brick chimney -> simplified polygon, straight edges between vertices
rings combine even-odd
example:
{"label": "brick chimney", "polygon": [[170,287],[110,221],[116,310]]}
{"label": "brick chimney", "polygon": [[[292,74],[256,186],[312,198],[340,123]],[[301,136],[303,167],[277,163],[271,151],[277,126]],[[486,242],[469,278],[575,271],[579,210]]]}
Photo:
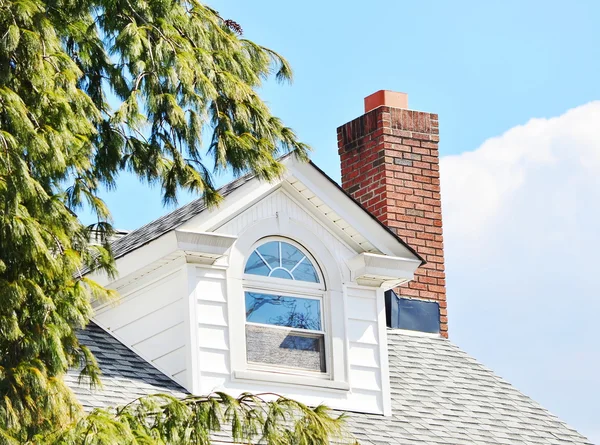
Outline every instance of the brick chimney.
{"label": "brick chimney", "polygon": [[414,281],[395,290],[402,297],[438,301],[440,309],[440,327],[442,335],[446,337],[448,332],[446,299],[438,150],[439,134],[437,114],[408,110],[408,94],[381,90],[365,98],[365,114],[345,124],[337,129],[339,153],[341,159],[342,187],[421,255],[427,262],[416,271]]}

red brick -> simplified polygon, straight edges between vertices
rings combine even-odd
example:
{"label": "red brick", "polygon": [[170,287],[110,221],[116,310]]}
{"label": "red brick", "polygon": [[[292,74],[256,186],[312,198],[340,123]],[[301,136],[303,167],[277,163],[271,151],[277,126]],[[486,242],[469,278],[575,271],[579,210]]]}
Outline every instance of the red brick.
{"label": "red brick", "polygon": [[353,196],[381,221],[389,226],[409,245],[416,249],[428,261],[416,271],[414,280],[398,289],[399,295],[433,300],[439,303],[441,331],[443,336],[447,336],[447,306],[446,301],[439,173],[439,123],[437,114],[398,109],[382,106],[369,113],[365,119],[356,119],[337,129],[337,136],[342,172],[342,185],[347,190],[352,187]]}

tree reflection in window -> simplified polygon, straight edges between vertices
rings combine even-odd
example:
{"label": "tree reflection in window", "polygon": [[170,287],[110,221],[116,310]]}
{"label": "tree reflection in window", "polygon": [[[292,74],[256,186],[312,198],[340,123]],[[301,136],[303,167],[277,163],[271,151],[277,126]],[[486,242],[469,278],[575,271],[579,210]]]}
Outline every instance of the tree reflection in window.
{"label": "tree reflection in window", "polygon": [[265,294],[250,292],[246,292],[245,302],[246,308],[246,318],[248,322],[273,325],[293,328],[317,331],[321,331],[321,313],[320,300],[304,298]]}
{"label": "tree reflection in window", "polygon": [[245,273],[249,274],[279,278],[317,283],[319,282],[319,278],[315,268],[310,259],[298,248],[288,243],[281,241],[272,241],[263,244],[256,249],[250,256],[246,264]]}

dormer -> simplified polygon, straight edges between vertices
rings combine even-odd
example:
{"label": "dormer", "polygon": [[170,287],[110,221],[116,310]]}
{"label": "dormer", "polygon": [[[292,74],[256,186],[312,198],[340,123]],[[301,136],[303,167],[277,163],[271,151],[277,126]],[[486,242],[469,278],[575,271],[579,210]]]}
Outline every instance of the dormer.
{"label": "dormer", "polygon": [[[389,415],[391,410],[386,323],[390,323],[392,311],[400,308],[387,292],[395,288],[400,298],[415,297],[415,305],[435,294],[427,289],[427,280],[437,281],[443,270],[427,242],[437,242],[437,215],[426,230],[426,219],[437,212],[414,205],[402,216],[391,188],[406,180],[405,192],[422,178],[433,178],[422,171],[412,179],[396,179],[398,159],[414,161],[425,154],[411,153],[412,158],[397,158],[388,153],[390,144],[381,132],[380,139],[370,134],[387,121],[380,113],[390,108],[382,105],[359,119],[364,128],[357,124],[339,132],[344,190],[311,163],[302,163],[289,156],[282,160],[287,173],[270,184],[249,176],[238,179],[221,190],[224,200],[218,208],[207,209],[199,199],[115,241],[114,247],[119,275],[113,282],[102,276],[94,276],[101,283],[120,292],[120,300],[105,305],[96,304],[94,322],[194,395],[223,391],[236,395],[245,392],[284,394],[313,406],[322,402],[335,409]],[[422,143],[421,126],[413,133],[394,136],[401,146],[404,137]],[[417,249],[403,241],[402,230],[409,231]],[[420,199],[435,200],[433,192],[421,188]],[[444,327],[445,300],[439,318]],[[425,263],[425,257],[434,259],[433,268]],[[415,276],[425,278],[413,286]]]}

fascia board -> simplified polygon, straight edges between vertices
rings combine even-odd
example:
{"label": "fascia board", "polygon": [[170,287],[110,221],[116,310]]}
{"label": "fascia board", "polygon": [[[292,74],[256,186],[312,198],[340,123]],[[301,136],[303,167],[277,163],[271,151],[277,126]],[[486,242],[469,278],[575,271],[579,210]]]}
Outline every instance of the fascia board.
{"label": "fascia board", "polygon": [[178,229],[183,231],[202,232],[212,232],[229,221],[236,216],[241,213],[257,201],[271,193],[279,187],[283,178],[270,182],[264,181],[254,178],[238,189],[230,193],[218,206],[213,209],[207,209],[182,225]]}

